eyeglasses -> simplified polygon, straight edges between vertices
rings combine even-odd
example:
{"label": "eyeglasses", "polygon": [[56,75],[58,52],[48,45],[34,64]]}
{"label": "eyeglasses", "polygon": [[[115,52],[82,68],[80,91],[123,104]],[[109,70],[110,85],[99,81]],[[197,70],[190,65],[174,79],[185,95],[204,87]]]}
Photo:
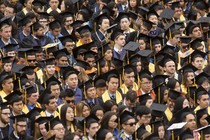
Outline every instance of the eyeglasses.
{"label": "eyeglasses", "polygon": [[55,128],[54,130],[60,131],[64,131],[66,129],[64,128]]}
{"label": "eyeglasses", "polygon": [[74,103],[76,101],[74,100],[66,100],[67,103]]}
{"label": "eyeglasses", "polygon": [[143,115],[143,117],[147,119],[151,119],[151,115]]}
{"label": "eyeglasses", "polygon": [[21,127],[24,128],[22,127],[27,127],[27,125],[21,125],[17,124],[17,126]]}
{"label": "eyeglasses", "polygon": [[125,125],[129,125],[131,127],[137,124],[135,123],[137,122],[132,122],[134,123],[128,123]]}
{"label": "eyeglasses", "polygon": [[36,59],[32,60],[26,60],[29,62],[36,62]]}

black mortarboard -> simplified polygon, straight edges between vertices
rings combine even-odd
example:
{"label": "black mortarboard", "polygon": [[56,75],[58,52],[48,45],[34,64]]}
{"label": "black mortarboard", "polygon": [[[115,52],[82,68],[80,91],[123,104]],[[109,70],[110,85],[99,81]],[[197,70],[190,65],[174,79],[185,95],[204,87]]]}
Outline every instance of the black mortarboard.
{"label": "black mortarboard", "polygon": [[154,24],[155,23],[150,22],[152,21],[147,20],[143,20],[143,21],[142,25],[148,29],[146,30],[150,31],[152,28]]}
{"label": "black mortarboard", "polygon": [[164,9],[162,13],[161,12],[160,17],[164,18],[162,19],[171,20],[172,19],[175,13],[175,11],[171,9]]}
{"label": "black mortarboard", "polygon": [[39,46],[33,46],[33,51],[34,49],[35,53],[42,53],[43,51],[42,47],[38,45]]}
{"label": "black mortarboard", "polygon": [[104,74],[97,77],[96,78],[95,80],[103,79],[103,80],[107,81],[107,78],[114,75],[118,77],[119,77],[119,71],[116,70],[118,69],[115,69],[111,70],[106,73],[104,73]]}
{"label": "black mortarboard", "polygon": [[81,28],[76,29],[77,32],[81,35],[88,32],[91,32],[93,30],[87,25],[83,26],[79,27]]}
{"label": "black mortarboard", "polygon": [[174,23],[176,24],[175,25],[181,26],[179,27],[181,28],[185,28],[185,22],[183,21],[178,21]]}
{"label": "black mortarboard", "polygon": [[53,76],[49,78],[46,82],[46,86],[47,86],[52,82],[56,82],[59,86],[61,83],[58,79]]}
{"label": "black mortarboard", "polygon": [[13,57],[9,56],[6,56],[8,57],[3,57],[2,59],[2,63],[12,63],[12,59],[11,58]]}
{"label": "black mortarboard", "polygon": [[200,38],[195,38],[197,39],[192,40],[189,45],[190,45],[191,48],[194,49],[194,50],[203,45],[201,42],[204,41]]}
{"label": "black mortarboard", "polygon": [[13,75],[8,73],[1,73],[0,76],[0,83],[2,84],[3,81],[8,79],[13,78]]}
{"label": "black mortarboard", "polygon": [[148,78],[152,80],[152,74],[149,70],[145,69],[141,71],[140,70],[139,77],[142,78]]}
{"label": "black mortarboard", "polygon": [[106,81],[103,79],[98,79],[97,76],[94,80],[94,85],[96,88],[101,87],[106,87]]}
{"label": "black mortarboard", "polygon": [[76,60],[78,62],[74,65],[77,66],[84,68],[86,70],[90,68],[90,67],[89,63],[85,62],[86,61]]}
{"label": "black mortarboard", "polygon": [[95,18],[95,21],[98,26],[100,21],[101,22],[103,19],[109,19],[108,15],[105,13],[103,13],[101,14]]}
{"label": "black mortarboard", "polygon": [[153,103],[150,108],[152,110],[152,114],[151,112],[152,116],[159,117],[163,117],[165,113],[165,111],[167,108],[167,106],[162,104],[154,103]]}
{"label": "black mortarboard", "polygon": [[75,29],[76,29],[82,26],[84,22],[85,21],[77,20],[75,21],[70,25]]}
{"label": "black mortarboard", "polygon": [[202,86],[199,86],[196,90],[195,92],[196,96],[196,102],[197,100],[199,97],[199,96],[203,95],[207,95],[208,94],[208,90],[207,92]]}
{"label": "black mortarboard", "polygon": [[[174,46],[166,45],[159,51],[159,53],[163,53],[173,55],[173,57],[175,53],[174,48],[175,50]],[[165,55],[164,54],[164,56],[165,56]]]}
{"label": "black mortarboard", "polygon": [[115,11],[108,7],[109,6],[104,5],[102,11],[102,12],[107,14],[109,16],[113,16],[115,12]]}
{"label": "black mortarboard", "polygon": [[63,12],[60,13],[60,15],[62,16],[62,20],[63,19],[67,17],[74,17],[74,13],[67,11]]}
{"label": "black mortarboard", "polygon": [[182,7],[181,6],[179,1],[175,2],[174,1],[171,5],[171,8],[174,10],[176,8]]}
{"label": "black mortarboard", "polygon": [[85,58],[94,57],[95,58],[97,54],[97,53],[90,50],[85,52],[84,51],[84,56]]}
{"label": "black mortarboard", "polygon": [[173,22],[169,24],[164,27],[166,37],[169,39],[173,37],[172,36],[173,32],[178,31],[178,29],[181,27],[177,25],[176,26],[174,22]]}
{"label": "black mortarboard", "polygon": [[138,36],[138,32],[137,31],[133,31],[133,32],[128,33],[126,37],[126,43],[132,40],[132,41],[136,41]]}
{"label": "black mortarboard", "polygon": [[168,95],[171,99],[175,100],[182,95],[181,94],[181,93],[172,89],[170,89]]}
{"label": "black mortarboard", "polygon": [[9,103],[7,102],[3,102],[0,104],[0,108],[1,110],[5,109],[9,109]]}
{"label": "black mortarboard", "polygon": [[189,36],[180,36],[179,38],[181,43],[189,44],[191,40],[191,37]]}
{"label": "black mortarboard", "polygon": [[196,57],[200,57],[205,58],[206,55],[208,55],[204,52],[200,51],[196,49],[191,55],[191,61],[195,59]]}
{"label": "black mortarboard", "polygon": [[205,81],[208,81],[209,75],[207,73],[203,72],[201,73],[195,77],[196,83],[198,85],[203,85],[201,84]]}
{"label": "black mortarboard", "polygon": [[130,19],[131,17],[134,21],[135,20],[137,19],[139,15],[133,11],[131,10],[127,11],[129,12]]}
{"label": "black mortarboard", "polygon": [[20,91],[16,90],[14,91],[5,97],[4,99],[8,101],[6,102],[9,102],[11,104],[14,102],[18,101],[23,98],[21,97],[22,93]]}
{"label": "black mortarboard", "polygon": [[34,93],[38,92],[37,91],[37,87],[34,85],[35,86],[31,85],[27,87],[26,90],[26,94],[29,94],[27,95]]}
{"label": "black mortarboard", "polygon": [[36,116],[39,116],[41,111],[43,110],[40,108],[34,107],[32,110],[27,113],[27,117],[31,120],[34,120]]}
{"label": "black mortarboard", "polygon": [[169,76],[165,75],[155,75],[153,78],[153,86],[155,87],[162,83],[165,83],[167,78],[169,78]]}
{"label": "black mortarboard", "polygon": [[197,71],[197,68],[190,63],[186,65],[181,68],[180,70],[183,74],[189,72],[193,72]]}
{"label": "black mortarboard", "polygon": [[69,53],[65,47],[64,49],[63,49],[53,52],[53,54],[55,58],[55,59],[59,59],[63,56],[65,56],[69,55]]}
{"label": "black mortarboard", "polygon": [[144,133],[148,133],[148,131],[146,129],[144,124],[142,124],[137,130],[137,138],[140,139],[142,138],[142,135],[146,134]]}
{"label": "black mortarboard", "polygon": [[203,115],[207,114],[208,115],[207,109],[205,108],[201,109],[196,111],[196,119],[198,124],[200,120],[203,116]]}
{"label": "black mortarboard", "polygon": [[27,74],[32,75],[34,72],[34,68],[35,70],[36,66],[26,66],[20,70],[25,74]]}
{"label": "black mortarboard", "polygon": [[112,25],[106,29],[107,34],[108,33],[111,33],[112,29],[114,31],[116,29],[118,29],[120,32],[124,32],[118,28],[117,28],[118,24],[114,24]]}
{"label": "black mortarboard", "polygon": [[61,28],[61,26],[60,21],[56,20],[55,20],[49,23],[49,29],[53,29],[52,30],[56,28]]}
{"label": "black mortarboard", "polygon": [[74,36],[70,35],[66,36],[59,37],[59,39],[64,47],[65,43],[66,45],[66,42],[75,42],[76,40],[76,38]]}
{"label": "black mortarboard", "polygon": [[139,54],[141,57],[142,61],[148,60],[152,54],[154,52],[151,50],[140,50],[142,51],[138,51],[137,54]]}
{"label": "black mortarboard", "polygon": [[139,97],[139,101],[140,103],[147,100],[152,99],[150,95],[151,94],[146,93],[148,94],[144,94],[140,96],[137,97]]}
{"label": "black mortarboard", "polygon": [[105,54],[107,50],[111,50],[112,49],[109,44],[111,43],[109,42],[104,44],[99,48],[99,49],[101,53],[102,56],[104,56],[104,54]]}
{"label": "black mortarboard", "polygon": [[185,117],[186,117],[187,114],[191,114],[191,112],[189,108],[187,107],[184,108],[180,110],[174,114],[173,118],[175,118],[175,122],[183,122]]}
{"label": "black mortarboard", "polygon": [[189,21],[185,30],[186,30],[186,35],[187,35],[191,34],[193,30],[195,27],[199,27],[198,23],[196,22],[198,21],[189,20]]}
{"label": "black mortarboard", "polygon": [[163,38],[157,36],[152,38],[151,37],[151,42],[153,44],[151,44],[153,48],[156,44],[162,44],[162,42]]}
{"label": "black mortarboard", "polygon": [[140,33],[138,36],[138,40],[144,40],[145,42],[149,42],[150,38],[148,35]]}
{"label": "black mortarboard", "polygon": [[113,41],[120,35],[124,35],[122,30],[118,28],[115,28],[112,33],[111,36],[111,40]]}
{"label": "black mortarboard", "polygon": [[159,120],[157,121],[151,122],[150,125],[152,129],[151,132],[153,133],[157,133],[158,131],[158,127],[163,126],[164,126],[164,124],[163,120]]}
{"label": "black mortarboard", "polygon": [[49,122],[52,118],[53,117],[38,117],[40,118],[36,119],[35,123],[36,121],[39,125],[45,123]]}
{"label": "black mortarboard", "polygon": [[131,41],[125,45],[124,48],[124,49],[128,51],[135,52],[138,48],[140,46],[139,43]]}
{"label": "black mortarboard", "polygon": [[134,119],[134,114],[126,110],[121,114],[120,115],[120,124],[124,124],[126,122],[130,119]]}
{"label": "black mortarboard", "polygon": [[141,57],[137,52],[136,54],[130,57],[129,60],[130,64],[135,64],[133,63],[140,62],[141,61]]}
{"label": "black mortarboard", "polygon": [[93,80],[91,79],[87,81],[81,86],[83,86],[82,89],[83,87],[85,92],[90,88],[95,86],[92,85],[93,81]]}
{"label": "black mortarboard", "polygon": [[50,119],[49,125],[50,123],[50,127],[51,131],[57,124],[62,124],[60,120],[59,121],[59,117],[57,117],[53,118],[51,121]]}
{"label": "black mortarboard", "polygon": [[201,140],[205,140],[205,135],[208,134],[209,136],[210,132],[210,125],[206,125],[208,126],[205,126],[196,130],[198,133],[199,131],[201,135],[199,136],[201,136]]}
{"label": "black mortarboard", "polygon": [[46,59],[45,62],[45,66],[50,65],[55,65],[55,59],[53,58],[49,58],[51,59]]}
{"label": "black mortarboard", "polygon": [[203,1],[197,1],[199,2],[195,2],[194,7],[195,5],[196,9],[201,10],[205,10],[203,9],[208,10],[208,5]]}
{"label": "black mortarboard", "polygon": [[149,9],[145,8],[147,7],[139,6],[138,8],[139,12],[138,13],[143,17],[141,18],[147,19],[147,16],[146,18],[148,11],[149,13]]}
{"label": "black mortarboard", "polygon": [[55,99],[55,96],[51,95],[49,90],[47,89],[43,92],[42,93],[39,97],[38,102],[42,104],[47,104],[51,98],[52,100],[53,96]]}
{"label": "black mortarboard", "polygon": [[11,23],[11,17],[5,17],[1,19],[0,22],[0,29],[5,25],[10,25]]}
{"label": "black mortarboard", "polygon": [[11,116],[10,119],[14,120],[15,124],[17,122],[27,121],[28,119],[26,114],[20,114],[22,115]]}
{"label": "black mortarboard", "polygon": [[181,134],[179,134],[180,140],[194,139],[194,137],[190,129],[189,128],[181,132]]}
{"label": "black mortarboard", "polygon": [[63,74],[63,79],[66,80],[68,76],[72,74],[76,74],[76,76],[79,72],[72,67],[69,66],[65,68]]}
{"label": "black mortarboard", "polygon": [[37,6],[45,6],[43,5],[48,4],[43,0],[36,0],[32,2],[32,5]]}
{"label": "black mortarboard", "polygon": [[125,12],[119,12],[119,13],[116,19],[114,19],[118,22],[120,22],[120,20],[124,18],[128,18],[128,20],[130,16],[129,13]]}
{"label": "black mortarboard", "polygon": [[110,132],[108,129],[101,128],[97,131],[96,135],[96,139],[99,139],[97,140],[102,139],[103,139],[106,134]]}
{"label": "black mortarboard", "polygon": [[123,66],[124,61],[116,58],[112,58],[111,62],[112,62],[113,65],[114,63],[115,68],[118,69]]}
{"label": "black mortarboard", "polygon": [[31,22],[31,21],[28,13],[27,15],[22,18],[18,23],[19,23],[19,26],[24,26]]}
{"label": "black mortarboard", "polygon": [[39,28],[44,27],[38,22],[36,22],[31,25],[32,32],[37,31]]}
{"label": "black mortarboard", "polygon": [[93,11],[87,7],[82,7],[84,8],[80,9],[79,13],[80,11],[82,13],[84,17],[89,18],[91,18],[93,13]]}
{"label": "black mortarboard", "polygon": [[48,20],[50,15],[51,14],[49,14],[46,12],[42,12],[38,13],[39,15],[39,19],[43,19],[43,18]]}
{"label": "black mortarboard", "polygon": [[172,56],[168,54],[167,53],[164,57],[159,63],[160,66],[164,67],[166,63],[170,61],[174,61],[175,63],[175,58]]}
{"label": "black mortarboard", "polygon": [[18,44],[7,44],[9,45],[5,45],[4,48],[6,53],[12,51],[16,51],[17,47]]}

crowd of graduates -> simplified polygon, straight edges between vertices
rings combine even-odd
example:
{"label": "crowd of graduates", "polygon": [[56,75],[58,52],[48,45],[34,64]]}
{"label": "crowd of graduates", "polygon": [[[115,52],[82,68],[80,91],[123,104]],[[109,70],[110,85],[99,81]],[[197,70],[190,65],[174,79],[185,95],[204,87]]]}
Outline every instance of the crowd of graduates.
{"label": "crowd of graduates", "polygon": [[11,140],[98,140],[210,140],[210,65],[209,61],[210,37],[209,23],[210,1],[206,0],[86,0],[0,0],[0,140]]}

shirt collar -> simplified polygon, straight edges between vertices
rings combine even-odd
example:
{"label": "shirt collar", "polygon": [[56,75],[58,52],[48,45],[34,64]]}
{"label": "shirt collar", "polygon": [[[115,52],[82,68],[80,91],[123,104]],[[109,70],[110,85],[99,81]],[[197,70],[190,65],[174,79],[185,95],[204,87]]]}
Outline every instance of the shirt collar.
{"label": "shirt collar", "polygon": [[47,117],[49,117],[53,115],[54,117],[54,113],[52,114],[50,113],[46,110],[45,112]]}
{"label": "shirt collar", "polygon": [[16,138],[19,139],[20,138],[17,134],[15,130],[13,133]]}

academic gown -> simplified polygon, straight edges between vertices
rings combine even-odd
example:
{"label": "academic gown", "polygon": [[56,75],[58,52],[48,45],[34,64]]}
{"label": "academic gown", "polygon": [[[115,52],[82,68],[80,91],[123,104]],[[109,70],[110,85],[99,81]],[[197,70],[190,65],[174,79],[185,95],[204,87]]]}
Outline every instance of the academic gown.
{"label": "academic gown", "polygon": [[91,100],[86,99],[85,101],[90,107],[91,108],[95,106],[95,105],[99,105],[99,102],[97,98],[95,98],[93,99],[94,103],[91,103]]}
{"label": "academic gown", "polygon": [[73,32],[69,33],[64,26],[63,28],[62,26],[61,33],[63,36],[67,36],[71,34]]}
{"label": "academic gown", "polygon": [[9,125],[5,126],[7,127],[1,127],[0,130],[1,130],[0,133],[0,139],[3,139],[8,137],[9,135]]}
{"label": "academic gown", "polygon": [[23,45],[26,47],[37,46],[44,46],[50,43],[53,43],[49,37],[45,36],[39,38],[35,38],[31,35],[27,36],[27,37],[23,39],[22,44]]}
{"label": "academic gown", "polygon": [[9,135],[9,140],[33,140],[33,137],[26,135],[18,139],[16,138],[13,132]]}
{"label": "academic gown", "polygon": [[120,54],[118,53],[113,49],[112,48],[113,56],[113,57],[120,60],[124,60],[124,59],[126,55],[126,50],[122,49],[122,52]]}
{"label": "academic gown", "polygon": [[[18,44],[18,43],[14,38],[10,37],[9,43],[12,44]],[[3,48],[6,44],[5,45],[1,38],[0,37],[0,48]]]}

